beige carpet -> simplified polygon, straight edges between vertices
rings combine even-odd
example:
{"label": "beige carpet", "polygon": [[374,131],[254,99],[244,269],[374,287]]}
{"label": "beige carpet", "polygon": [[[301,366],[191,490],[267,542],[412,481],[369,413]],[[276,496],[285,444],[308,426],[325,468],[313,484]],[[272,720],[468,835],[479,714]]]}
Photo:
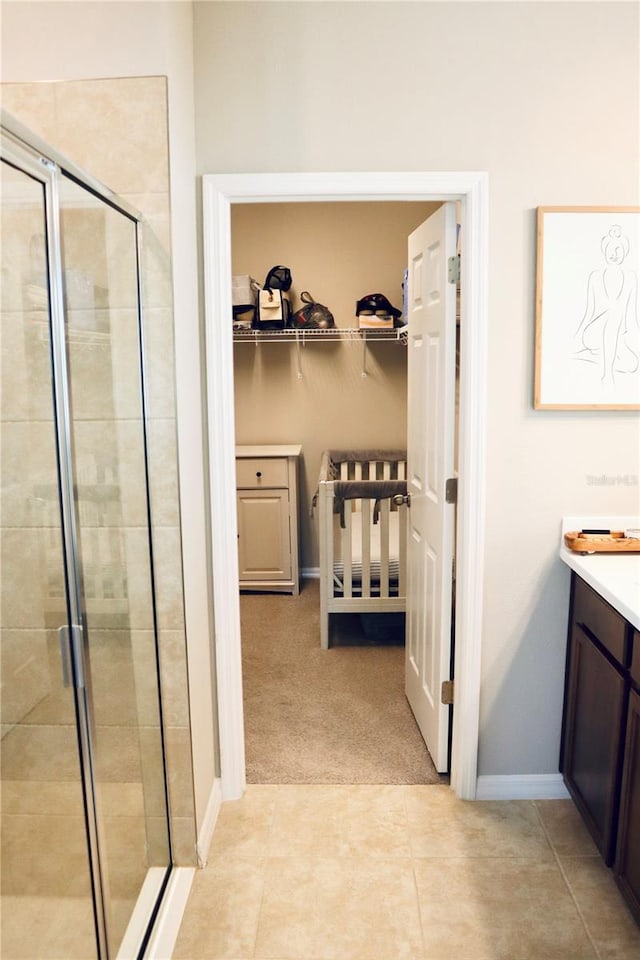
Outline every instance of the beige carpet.
{"label": "beige carpet", "polygon": [[[241,610],[247,775],[248,783],[279,783],[420,784],[441,782],[421,737],[404,694],[404,661],[403,626],[397,614],[366,620],[366,634],[358,615],[333,616],[332,648],[325,652],[319,645],[319,582],[306,580],[300,597],[272,594],[241,594]],[[390,616],[392,628],[386,627]]]}

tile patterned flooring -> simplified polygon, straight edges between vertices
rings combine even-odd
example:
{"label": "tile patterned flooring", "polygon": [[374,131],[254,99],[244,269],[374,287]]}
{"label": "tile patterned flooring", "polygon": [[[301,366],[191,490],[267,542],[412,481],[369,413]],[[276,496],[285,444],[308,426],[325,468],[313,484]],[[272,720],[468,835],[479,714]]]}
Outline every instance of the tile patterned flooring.
{"label": "tile patterned flooring", "polygon": [[214,835],[207,867],[197,872],[173,955],[176,960],[247,960],[252,957],[267,960],[639,960],[640,933],[571,801],[463,802],[446,786],[299,786],[251,785],[242,800],[223,804]]}

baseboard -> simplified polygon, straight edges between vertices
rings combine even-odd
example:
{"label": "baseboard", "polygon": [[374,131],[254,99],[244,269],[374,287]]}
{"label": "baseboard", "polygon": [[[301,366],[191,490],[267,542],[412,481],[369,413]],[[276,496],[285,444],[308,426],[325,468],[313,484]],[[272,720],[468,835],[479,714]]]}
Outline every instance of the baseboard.
{"label": "baseboard", "polygon": [[213,783],[204,817],[200,829],[196,845],[196,850],[198,866],[203,867],[206,865],[210,846],[222,799],[221,782],[217,777]]}
{"label": "baseboard", "polygon": [[300,572],[303,579],[320,579],[320,567],[314,567],[312,568],[302,568]]}
{"label": "baseboard", "polygon": [[477,780],[476,799],[480,800],[545,799],[565,799],[569,797],[561,774],[542,774],[538,775],[509,775],[479,776]]}
{"label": "baseboard", "polygon": [[144,956],[148,960],[169,960],[172,956],[195,873],[195,867],[179,867],[172,870]]}

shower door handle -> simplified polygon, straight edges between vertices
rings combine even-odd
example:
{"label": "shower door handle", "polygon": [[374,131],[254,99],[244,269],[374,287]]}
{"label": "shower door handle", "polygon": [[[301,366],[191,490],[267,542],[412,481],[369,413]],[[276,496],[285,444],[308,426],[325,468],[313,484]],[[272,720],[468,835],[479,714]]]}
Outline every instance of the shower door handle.
{"label": "shower door handle", "polygon": [[[82,653],[82,642],[83,634],[82,625],[65,625],[58,628],[58,633],[62,666],[62,678],[64,687],[76,686],[81,689],[85,687]],[[75,684],[74,681],[74,663],[75,665]]]}

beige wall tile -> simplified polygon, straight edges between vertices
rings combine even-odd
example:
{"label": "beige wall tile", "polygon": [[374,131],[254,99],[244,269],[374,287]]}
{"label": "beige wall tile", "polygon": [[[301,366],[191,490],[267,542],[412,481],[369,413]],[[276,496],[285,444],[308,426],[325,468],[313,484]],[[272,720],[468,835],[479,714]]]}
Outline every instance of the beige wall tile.
{"label": "beige wall tile", "polygon": [[186,650],[184,631],[160,630],[161,672],[163,715],[165,724],[169,727],[189,727],[189,711],[187,677]]}
{"label": "beige wall tile", "polygon": [[144,456],[144,436],[140,410],[133,410],[130,420],[93,420],[76,422],[74,430],[78,484],[80,519],[82,526],[147,526],[147,505]]}
{"label": "beige wall tile", "polygon": [[79,782],[80,775],[76,733],[75,726],[42,726],[22,724],[14,727],[2,739],[2,777],[12,780],[49,781],[55,782],[62,781]]}
{"label": "beige wall tile", "polygon": [[195,820],[193,816],[185,817],[171,817],[173,863],[177,866],[197,866]]}
{"label": "beige wall tile", "polygon": [[173,293],[171,269],[170,246],[166,244],[170,237],[170,225],[167,196],[164,212],[158,209],[151,220],[142,222],[141,238],[142,242],[142,302],[144,310],[159,309],[173,310]]}
{"label": "beige wall tile", "polygon": [[184,628],[184,610],[183,601],[180,530],[176,527],[155,528],[153,536],[154,552],[154,563],[158,624],[160,629],[179,630]]}
{"label": "beige wall tile", "polygon": [[136,227],[132,220],[97,197],[89,198],[83,188],[71,181],[63,180],[61,192],[61,226],[63,242],[63,268],[65,280],[65,300],[68,311],[68,322],[72,330],[76,328],[76,317],[81,328],[84,311],[96,312],[87,318],[93,326],[99,321],[102,310],[136,309],[138,303],[137,274]]}
{"label": "beige wall tile", "polygon": [[168,827],[165,816],[151,817],[147,816],[146,820],[147,854],[149,867],[160,866],[166,866],[170,861],[170,845]]}
{"label": "beige wall tile", "polygon": [[2,83],[2,107],[30,129],[52,144],[56,143],[58,124],[56,109],[55,83]]}
{"label": "beige wall tile", "polygon": [[188,817],[193,815],[193,776],[191,754],[191,742],[189,729],[185,727],[170,727],[166,729],[165,740],[165,747],[168,761],[170,806],[172,817]]}
{"label": "beige wall tile", "polygon": [[95,759],[96,779],[101,782],[141,782],[140,738],[138,729],[133,726],[100,725],[96,727],[95,738],[96,755]]}
{"label": "beige wall tile", "polygon": [[144,880],[148,867],[146,848],[146,826],[144,818],[128,816],[104,817],[104,838],[110,895],[116,899],[125,898],[135,900]]}
{"label": "beige wall tile", "polygon": [[159,693],[157,673],[157,657],[155,636],[153,631],[134,631],[130,638],[133,682],[135,693],[135,709],[137,722],[140,727],[159,728],[160,724],[160,714]]}
{"label": "beige wall tile", "polygon": [[60,524],[60,512],[58,496],[57,458],[54,427],[51,421],[36,421],[18,420],[3,423],[1,433],[2,455],[2,492],[1,515],[3,527],[38,527]]}
{"label": "beige wall tile", "polygon": [[[149,550],[148,534],[146,529],[138,529],[130,528],[124,530],[123,536],[125,553],[124,566],[127,588],[127,601],[130,626],[136,630],[152,630],[154,626],[151,587],[151,570]],[[123,568],[116,562],[116,569]],[[116,555],[115,560],[119,561]]]}
{"label": "beige wall tile", "polygon": [[151,503],[153,522],[155,526],[178,526],[180,518],[179,513],[179,498],[177,460],[177,443],[175,419],[151,419],[148,425],[148,449],[150,473]]}
{"label": "beige wall tile", "polygon": [[3,531],[1,547],[2,557],[2,625],[6,628],[43,628],[51,617],[59,613],[58,625],[67,623],[63,589],[62,548],[59,528],[45,529],[10,529]]}
{"label": "beige wall tile", "polygon": [[[3,816],[2,831],[2,857],[3,893],[16,894],[84,897],[89,894],[90,886],[88,870],[87,845],[84,817],[45,815],[14,815]],[[60,869],[60,863],[64,863],[64,870]]]}
{"label": "beige wall tile", "polygon": [[136,727],[138,716],[137,706],[138,694],[133,663],[133,647],[140,636],[146,637],[145,633],[132,633],[128,631],[92,629],[90,624],[89,638],[90,658],[95,721],[99,728],[111,726]]}
{"label": "beige wall tile", "polygon": [[83,797],[80,782],[12,780],[3,778],[1,788],[3,814],[43,815],[74,816],[79,817],[83,816]]}
{"label": "beige wall tile", "polygon": [[164,308],[146,308],[144,314],[144,332],[146,348],[145,359],[145,370],[149,404],[149,414],[151,418],[175,419],[174,355],[173,346],[172,313]]}
{"label": "beige wall tile", "polygon": [[144,816],[144,809],[142,783],[136,782],[124,782],[110,783],[102,782],[100,786],[100,801],[102,810],[105,816],[110,817],[122,816],[139,818]]}
{"label": "beige wall tile", "polygon": [[[58,123],[57,138],[61,149],[77,163],[116,192],[166,192],[168,188],[166,91],[166,77],[148,77],[74,81],[56,84],[55,91]],[[108,136],[104,129],[108,123]]]}
{"label": "beige wall tile", "polygon": [[63,957],[67,960],[88,960],[96,956],[95,928],[92,901],[89,895],[83,898],[56,896],[13,896],[3,895],[2,949],[4,956],[29,959],[36,957],[40,960],[56,960]]}
{"label": "beige wall tile", "polygon": [[163,745],[159,733],[159,727],[141,727],[138,731],[140,756],[141,782],[145,812],[147,817],[160,817],[165,813],[166,807],[165,791],[166,791],[162,765],[163,760],[162,749]]}
{"label": "beige wall tile", "polygon": [[21,722],[30,712],[51,690],[50,666],[45,631],[23,630],[3,630],[0,652],[0,716],[3,724],[12,724]]}
{"label": "beige wall tile", "polygon": [[102,420],[139,418],[141,414],[140,379],[137,363],[138,345],[138,320],[136,311],[129,309],[117,309],[102,312],[100,316],[101,330],[91,332],[88,336],[84,334],[70,334],[69,355],[74,419]]}

